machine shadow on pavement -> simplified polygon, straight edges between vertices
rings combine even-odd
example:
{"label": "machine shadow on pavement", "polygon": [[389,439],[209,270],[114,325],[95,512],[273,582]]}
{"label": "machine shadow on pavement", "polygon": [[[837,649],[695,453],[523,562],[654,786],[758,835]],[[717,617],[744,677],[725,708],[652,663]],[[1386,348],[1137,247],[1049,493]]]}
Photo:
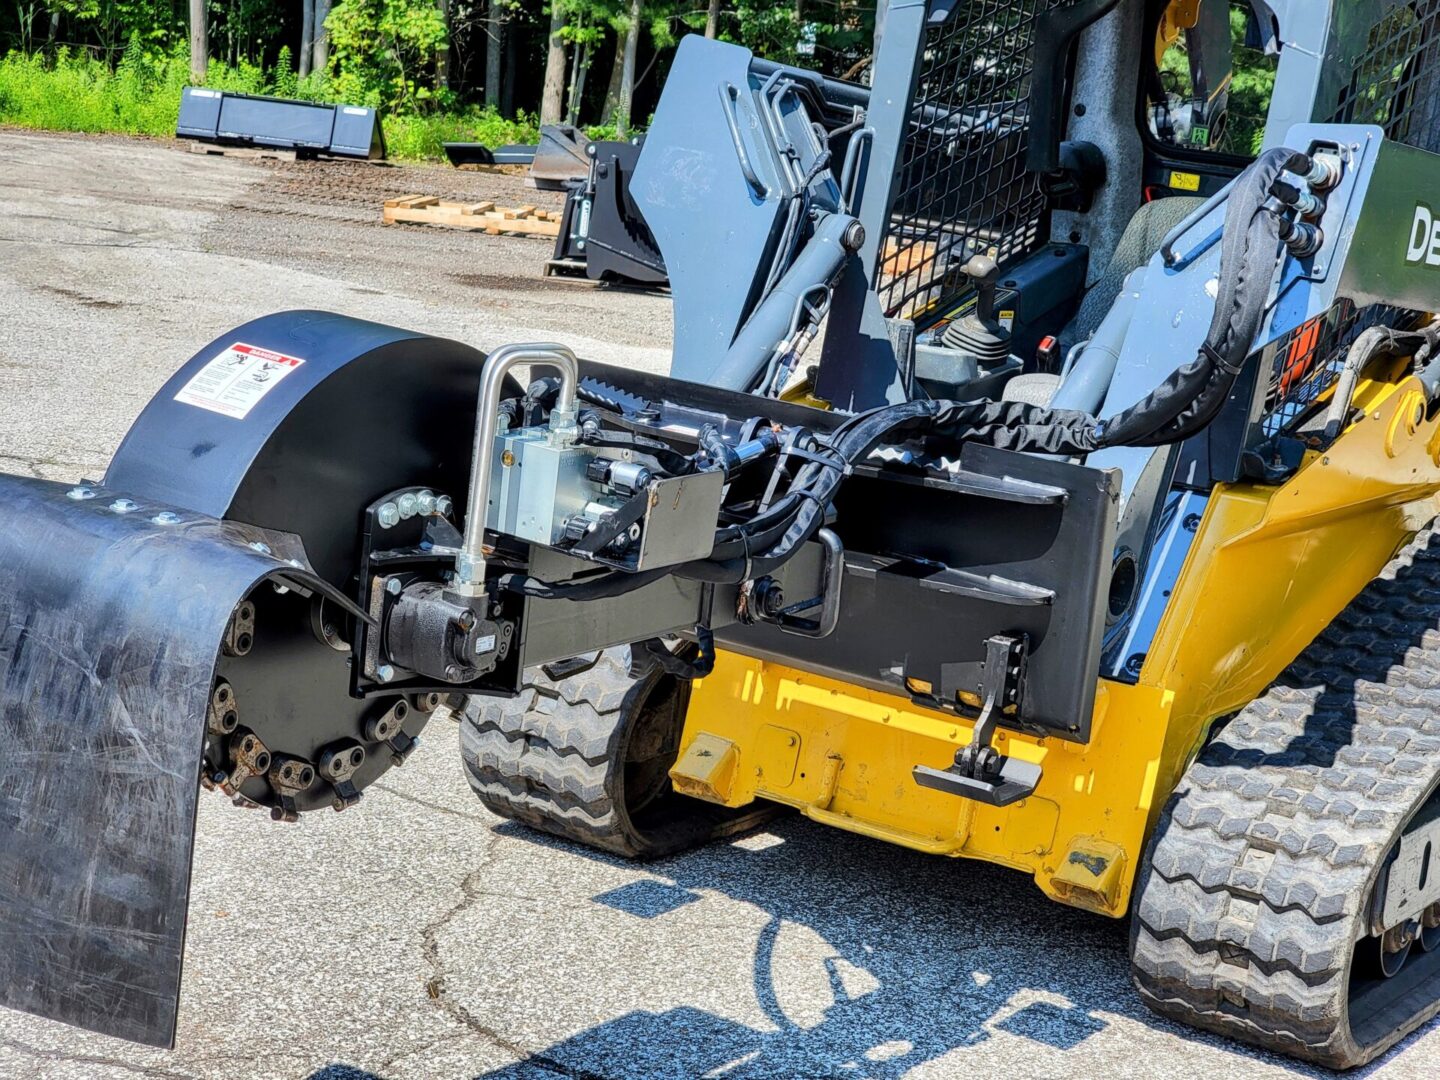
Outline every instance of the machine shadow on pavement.
{"label": "machine shadow on pavement", "polygon": [[[587,1077],[898,1077],[955,1049],[982,1044],[999,1031],[1065,1052],[1109,1027],[1108,1012],[1304,1076],[1327,1077],[1336,1074],[1175,1026],[1142,1006],[1132,995],[1125,946],[1128,924],[1053,905],[1021,874],[985,863],[935,858],[786,816],[759,835],[643,865],[655,875],[590,898],[639,919],[657,920],[714,892],[768,914],[754,951],[752,986],[732,988],[736,994],[752,993],[774,1029],[762,1030],[692,1007],[628,1013],[557,1042],[535,1056],[548,1067]],[[1355,675],[1308,663],[1309,653],[1286,674],[1286,684],[1328,701],[1323,730],[1307,730],[1279,755],[1263,754],[1250,764],[1286,763],[1299,752],[1315,768],[1331,767],[1357,721]],[[824,962],[834,999],[820,1023],[806,1028],[787,1016],[772,966],[779,934],[786,924],[809,929],[834,950]],[[1418,621],[1379,645],[1356,646],[1367,654],[1365,678],[1377,683],[1402,665],[1407,648],[1421,647],[1427,624]],[[497,832],[614,865],[637,865],[506,822]],[[874,982],[857,995],[847,991],[840,967],[862,970]],[[484,1080],[522,1080],[535,1074],[524,1062],[485,1074]],[[1346,1076],[1368,1077],[1434,1023],[1385,1056]],[[1404,590],[1413,569],[1401,564],[1391,583],[1372,587]],[[1416,557],[1440,550],[1438,535]]]}
{"label": "machine shadow on pavement", "polygon": [[[1052,1050],[1069,1051],[1108,1027],[1111,1013],[1310,1077],[1333,1074],[1182,1028],[1156,1016],[1134,999],[1126,961],[1126,924],[1052,904],[1023,875],[984,863],[936,858],[787,817],[756,838],[712,846],[644,865],[656,877],[593,896],[592,901],[655,921],[712,893],[759,908],[769,916],[754,949],[752,985],[732,987],[736,995],[753,994],[775,1029],[762,1030],[689,1006],[658,1013],[634,1011],[581,1031],[536,1053],[535,1060],[563,1075],[614,1078],[723,1076],[729,1078],[830,1077],[897,1078],[958,1048],[980,1045],[1001,1031]],[[819,1024],[805,1028],[786,1015],[772,967],[777,939],[786,924],[810,930],[834,950],[825,963],[834,1000]],[[614,865],[636,865],[506,822],[497,832]],[[523,1062],[484,1074],[484,1080],[529,1080],[536,1065]],[[864,971],[869,989],[847,994],[841,967]],[[1366,1077],[1381,1063],[1348,1075]]]}
{"label": "machine shadow on pavement", "polygon": [[[751,984],[727,988],[738,996],[753,994],[774,1029],[765,1030],[686,1005],[661,1012],[635,1010],[578,1032],[515,1064],[482,1074],[479,1080],[528,1080],[551,1075],[610,1080],[709,1077],[743,1080],[784,1077],[858,1077],[894,1080],[957,1049],[978,1046],[1001,1032],[1035,1042],[1037,1050],[1070,1051],[1110,1026],[1109,1013],[1217,1048],[1309,1078],[1335,1074],[1183,1028],[1154,1015],[1133,997],[1126,960],[1126,924],[1052,904],[1024,876],[986,863],[935,858],[787,816],[752,838],[717,844],[643,866],[652,876],[593,896],[592,902],[654,921],[715,894],[756,907],[768,916],[754,948]],[[818,1024],[804,1027],[786,1014],[772,969],[778,937],[786,924],[812,931],[834,951],[824,962],[834,1000]],[[497,833],[615,866],[636,867],[631,863],[505,822]],[[306,1080],[386,1080],[363,1070],[334,1063]],[[844,968],[866,974],[859,993],[847,992]],[[1368,1077],[1396,1052],[1346,1076]],[[677,979],[706,977],[703,972],[677,972]]]}
{"label": "machine shadow on pavement", "polygon": [[[1058,1050],[1070,1050],[1109,1025],[1094,1009],[1115,1007],[1139,1015],[1126,985],[1123,925],[1056,909],[1021,876],[990,866],[927,857],[861,837],[839,834],[796,817],[771,825],[767,836],[783,841],[768,846],[725,842],[648,866],[669,883],[643,882],[591,898],[614,908],[629,903],[636,918],[663,919],[669,911],[714,892],[767,913],[754,948],[751,985],[731,987],[736,995],[753,994],[774,1030],[762,1030],[688,1006],[661,1013],[631,1012],[550,1046],[539,1056],[570,1068],[604,1076],[861,1076],[896,1079],[922,1063],[992,1038],[990,1026]],[[812,931],[834,951],[824,962],[834,1000],[818,1025],[805,1028],[787,1015],[772,965],[781,931],[787,924]],[[853,997],[842,976],[846,967],[869,976]],[[526,1068],[521,1065],[487,1074],[486,1080],[519,1080]],[[607,856],[527,833],[536,843],[561,845],[593,859]],[[1012,1007],[1017,992],[1042,990],[1043,999]],[[523,833],[507,824],[500,831]]]}

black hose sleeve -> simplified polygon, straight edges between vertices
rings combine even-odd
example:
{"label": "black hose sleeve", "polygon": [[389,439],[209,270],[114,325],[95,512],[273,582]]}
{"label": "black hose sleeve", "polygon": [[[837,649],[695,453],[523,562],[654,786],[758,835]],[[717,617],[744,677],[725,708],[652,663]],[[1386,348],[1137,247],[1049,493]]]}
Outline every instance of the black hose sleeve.
{"label": "black hose sleeve", "polygon": [[1265,208],[1275,181],[1284,171],[1308,171],[1311,161],[1304,155],[1281,147],[1264,153],[1238,180],[1227,201],[1220,263],[1219,286],[1207,338],[1194,360],[1176,370],[1148,396],[1103,424],[1100,440],[1102,446],[1156,446],[1182,441],[1206,427],[1221,410],[1252,348],[1265,316],[1265,308],[1275,271],[1284,253],[1276,216]]}
{"label": "black hose sleeve", "polygon": [[551,583],[523,574],[505,574],[496,579],[498,587],[505,591],[542,599],[562,599],[580,601],[607,599],[625,594],[669,575],[672,568],[658,568],[634,573],[616,571],[576,580]]}
{"label": "black hose sleeve", "polygon": [[643,650],[643,660],[660,667],[665,673],[686,681],[704,678],[713,672],[717,656],[712,633],[708,627],[697,625],[694,630],[696,641],[694,646],[686,645],[676,652],[671,652],[661,639],[652,638],[631,647]]}

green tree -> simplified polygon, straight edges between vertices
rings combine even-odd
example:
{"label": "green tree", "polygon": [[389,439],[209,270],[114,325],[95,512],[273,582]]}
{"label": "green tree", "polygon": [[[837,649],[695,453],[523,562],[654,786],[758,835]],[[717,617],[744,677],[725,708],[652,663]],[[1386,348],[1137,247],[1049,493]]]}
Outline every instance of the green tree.
{"label": "green tree", "polygon": [[331,48],[335,93],[342,99],[389,109],[417,108],[434,101],[434,69],[439,52],[447,41],[446,26],[434,0],[344,0],[333,7],[325,23]]}

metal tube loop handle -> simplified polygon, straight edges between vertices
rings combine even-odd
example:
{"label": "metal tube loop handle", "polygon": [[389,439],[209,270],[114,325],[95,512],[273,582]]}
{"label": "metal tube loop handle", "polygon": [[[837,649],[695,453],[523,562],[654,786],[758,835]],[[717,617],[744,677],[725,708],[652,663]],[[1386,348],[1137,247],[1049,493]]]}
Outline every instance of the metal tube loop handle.
{"label": "metal tube loop handle", "polygon": [[577,357],[568,347],[554,343],[507,344],[488,355],[482,370],[463,543],[456,557],[456,575],[452,590],[463,596],[476,597],[484,594],[486,562],[483,547],[494,455],[494,439],[499,432],[500,404],[506,378],[513,368],[522,364],[544,365],[558,370],[561,377],[559,395],[550,416],[550,429],[555,438],[572,438],[576,429],[579,371]]}

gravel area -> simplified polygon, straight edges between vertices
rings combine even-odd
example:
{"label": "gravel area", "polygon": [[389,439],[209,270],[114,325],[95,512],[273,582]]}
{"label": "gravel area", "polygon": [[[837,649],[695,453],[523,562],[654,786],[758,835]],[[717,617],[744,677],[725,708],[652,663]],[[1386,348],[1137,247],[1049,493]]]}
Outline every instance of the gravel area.
{"label": "gravel area", "polygon": [[[1172,1026],[1143,1010],[1128,983],[1124,925],[1049,904],[1027,878],[992,866],[931,858],[790,818],[759,834],[645,866],[626,863],[539,837],[488,815],[471,796],[460,767],[455,724],[437,717],[407,767],[388,774],[355,809],[282,827],[209,794],[201,799],[178,1047],[157,1052],[0,1009],[0,1078],[284,1078],[290,1080],[741,1078],[1178,1077],[1182,1078],[1316,1076],[1314,1071]],[[547,242],[379,223],[386,195],[433,194],[510,203],[558,201],[508,176],[350,163],[267,163],[196,155],[169,141],[51,136],[0,130],[0,469],[65,480],[101,473],[132,418],[171,372],[215,336],[257,315],[293,306],[333,309],[493,347],[509,340],[557,339],[596,359],[665,371],[671,337],[666,297],[543,282]],[[1433,1025],[1362,1075],[1421,1080],[1440,1072],[1440,1029]]]}

